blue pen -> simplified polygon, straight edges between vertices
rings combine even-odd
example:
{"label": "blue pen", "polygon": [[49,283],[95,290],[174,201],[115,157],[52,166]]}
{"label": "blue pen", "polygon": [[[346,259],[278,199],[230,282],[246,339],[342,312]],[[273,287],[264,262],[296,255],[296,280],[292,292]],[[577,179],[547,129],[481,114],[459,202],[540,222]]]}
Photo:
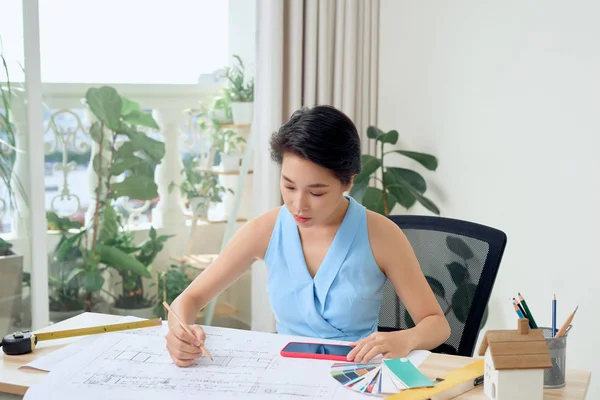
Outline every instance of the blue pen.
{"label": "blue pen", "polygon": [[552,303],[552,336],[553,338],[556,334],[556,295],[554,295]]}
{"label": "blue pen", "polygon": [[517,304],[514,300],[513,302],[513,306],[516,312],[520,319],[525,318],[524,314],[522,313]]}

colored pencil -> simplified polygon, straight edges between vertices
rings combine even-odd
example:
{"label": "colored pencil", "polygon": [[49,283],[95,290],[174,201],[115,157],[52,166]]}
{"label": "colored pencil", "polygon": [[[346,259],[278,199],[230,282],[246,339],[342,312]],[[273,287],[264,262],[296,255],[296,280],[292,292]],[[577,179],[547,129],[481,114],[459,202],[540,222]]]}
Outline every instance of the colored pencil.
{"label": "colored pencil", "polygon": [[[163,301],[163,305],[167,310],[169,312],[174,316],[182,328],[188,333],[193,336],[195,336],[187,326],[171,308],[166,301]],[[206,349],[203,345],[199,345],[200,348],[205,354],[207,356],[212,360],[214,360],[212,356]]]}
{"label": "colored pencil", "polygon": [[556,295],[554,295],[552,302],[552,336],[553,338],[556,334]]}
{"label": "colored pencil", "polygon": [[513,305],[516,312],[520,319],[521,318],[525,318],[525,317],[519,308],[516,302],[514,301],[513,300]]}
{"label": "colored pencil", "polygon": [[524,316],[524,318],[527,318],[529,322],[528,323],[529,327],[532,329],[533,329],[533,325],[530,318],[528,314],[519,303],[515,298],[513,298],[513,302],[517,305],[519,309]]}
{"label": "colored pencil", "polygon": [[567,331],[569,326],[570,326],[573,319],[578,309],[578,305],[576,308],[567,319],[560,329],[556,334],[555,337],[560,337],[564,336]]}
{"label": "colored pencil", "polygon": [[524,298],[521,294],[520,291],[518,294],[520,302],[522,305],[527,314],[532,326],[532,328],[537,329],[538,327],[528,306]]}

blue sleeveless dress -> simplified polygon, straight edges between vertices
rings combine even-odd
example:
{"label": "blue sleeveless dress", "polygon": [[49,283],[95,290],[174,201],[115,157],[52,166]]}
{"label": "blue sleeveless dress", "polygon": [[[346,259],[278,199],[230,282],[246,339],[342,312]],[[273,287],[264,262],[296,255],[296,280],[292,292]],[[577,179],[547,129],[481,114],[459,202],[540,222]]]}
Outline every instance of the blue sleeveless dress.
{"label": "blue sleeveless dress", "polygon": [[278,333],[283,334],[350,341],[355,341],[376,331],[378,322],[384,284],[387,278],[378,267],[371,250],[368,234],[365,207],[348,196],[350,202],[345,216],[323,261],[313,279],[308,271],[297,225],[292,215],[285,205],[281,207],[265,256],[268,274],[267,288],[270,304],[274,313]]}

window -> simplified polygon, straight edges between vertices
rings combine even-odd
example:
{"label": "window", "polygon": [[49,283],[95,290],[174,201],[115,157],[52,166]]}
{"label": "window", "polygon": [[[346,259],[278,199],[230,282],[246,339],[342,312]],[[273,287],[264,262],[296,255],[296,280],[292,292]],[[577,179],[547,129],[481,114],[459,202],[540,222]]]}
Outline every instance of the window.
{"label": "window", "polygon": [[[229,1],[197,0],[39,0],[41,67],[42,83],[91,83],[196,84],[201,75],[211,74],[227,64],[229,56]],[[5,56],[23,63],[22,6],[20,0],[0,0],[0,35],[3,40]],[[22,80],[22,71],[13,67],[13,80]]]}

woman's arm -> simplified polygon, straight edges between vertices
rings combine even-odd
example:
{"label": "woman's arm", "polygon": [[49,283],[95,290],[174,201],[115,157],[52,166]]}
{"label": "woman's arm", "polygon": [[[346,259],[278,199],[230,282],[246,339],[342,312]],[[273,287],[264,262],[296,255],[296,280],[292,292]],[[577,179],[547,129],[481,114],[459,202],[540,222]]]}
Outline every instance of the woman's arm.
{"label": "woman's arm", "polygon": [[430,350],[442,344],[450,335],[450,326],[421,269],[418,261],[408,240],[399,227],[385,216],[369,211],[367,217],[369,236],[372,249],[376,262],[389,279],[415,324],[413,328],[401,331],[391,332],[376,332],[368,337],[357,341],[355,349],[349,354],[349,358],[353,359],[357,362],[363,362],[371,359],[378,354],[382,354],[386,357],[403,357],[412,350],[421,349]]}
{"label": "woman's arm", "polygon": [[278,207],[250,221],[237,231],[214,262],[197,277],[173,302],[171,306],[176,313],[180,316],[185,323],[194,324],[197,312],[232,284],[258,259],[262,259],[268,246],[279,209]]}

